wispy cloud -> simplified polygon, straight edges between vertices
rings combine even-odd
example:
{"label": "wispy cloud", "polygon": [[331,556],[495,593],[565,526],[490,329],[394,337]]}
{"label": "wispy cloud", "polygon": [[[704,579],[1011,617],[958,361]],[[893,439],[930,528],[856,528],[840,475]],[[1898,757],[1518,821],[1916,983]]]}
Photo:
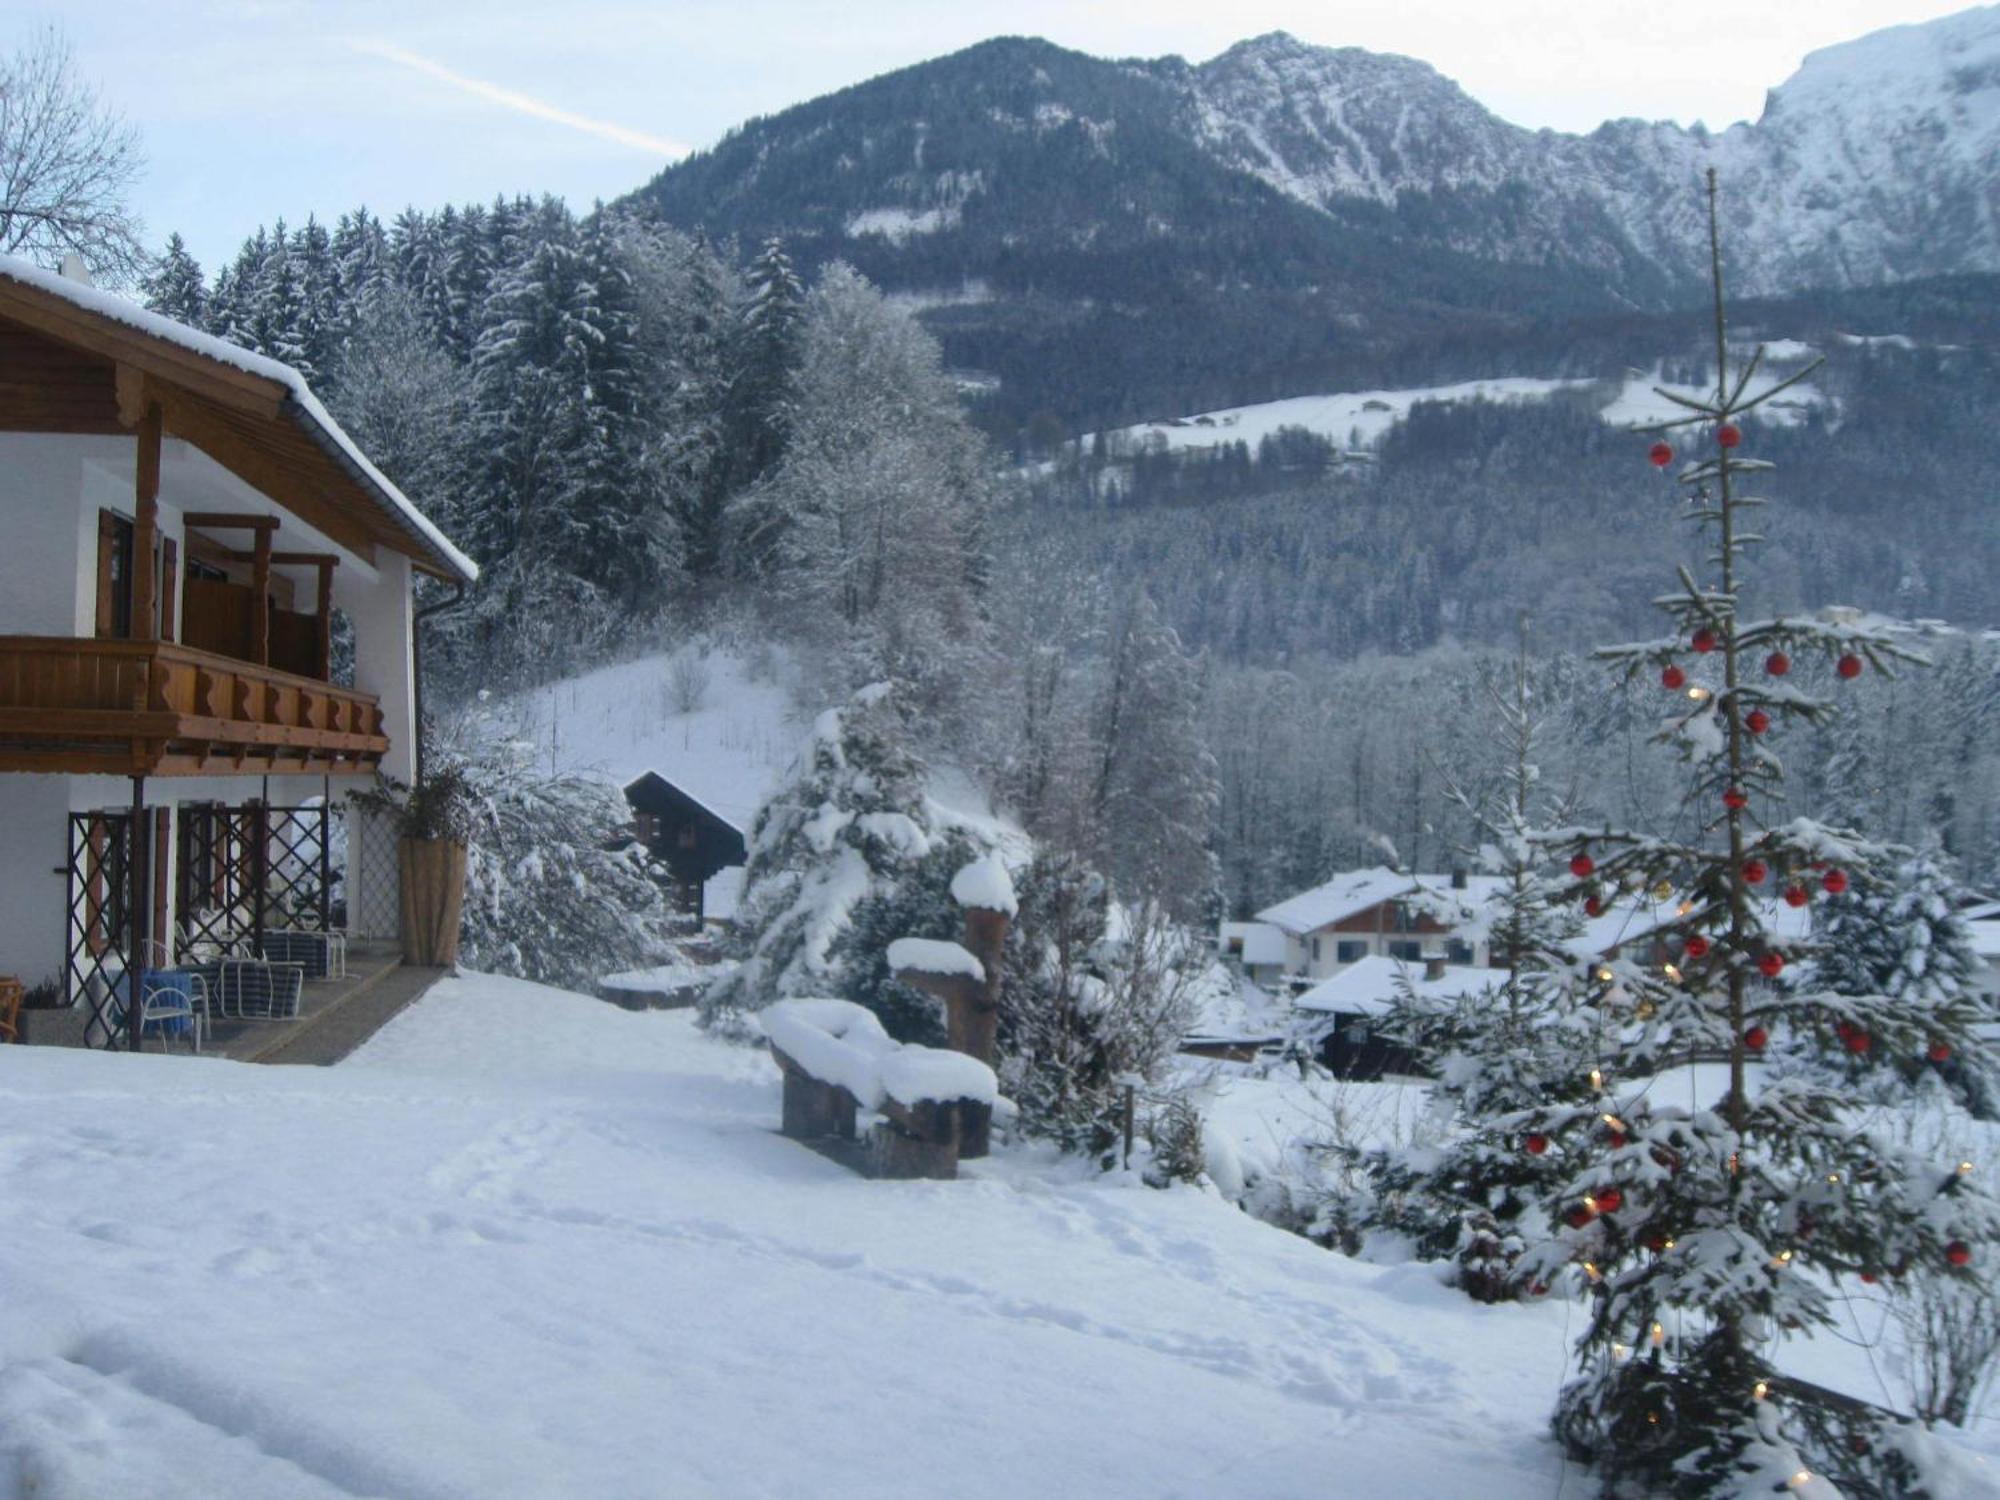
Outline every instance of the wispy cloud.
{"label": "wispy cloud", "polygon": [[424,56],[379,40],[362,39],[351,42],[358,51],[376,56],[517,112],[601,137],[653,156],[677,158],[687,155],[692,149],[685,143],[651,135],[618,124],[574,113],[523,93],[455,72]]}

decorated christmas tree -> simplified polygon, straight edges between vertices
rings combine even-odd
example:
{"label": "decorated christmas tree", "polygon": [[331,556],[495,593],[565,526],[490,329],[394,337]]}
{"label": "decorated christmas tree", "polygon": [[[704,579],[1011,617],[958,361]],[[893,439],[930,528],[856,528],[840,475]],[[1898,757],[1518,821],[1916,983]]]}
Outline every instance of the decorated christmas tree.
{"label": "decorated christmas tree", "polygon": [[[1594,906],[1650,893],[1666,915],[1649,933],[1633,933],[1609,973],[1650,971],[1665,984],[1606,1003],[1628,1007],[1598,1032],[1599,1052],[1573,1060],[1590,1096],[1522,1111],[1508,1122],[1522,1152],[1562,1164],[1547,1207],[1563,1228],[1521,1261],[1538,1285],[1583,1290],[1591,1313],[1554,1424],[1571,1455],[1594,1465],[1607,1495],[1740,1496],[1786,1493],[1928,1494],[1892,1421],[1802,1382],[1781,1380],[1772,1363],[1776,1341],[1832,1328],[1848,1279],[1971,1277],[1992,1246],[1996,1210],[1968,1164],[1928,1165],[1863,1127],[1829,1073],[1767,1073],[1758,1056],[1779,1036],[1793,1051],[1963,1060],[1979,1054],[1970,1007],[1947,994],[1841,994],[1772,984],[1812,948],[1780,915],[1839,893],[1891,856],[1854,833],[1801,817],[1775,818],[1786,727],[1828,719],[1835,703],[1793,686],[1792,664],[1824,656],[1842,690],[1917,657],[1889,631],[1846,619],[1752,615],[1747,566],[1760,539],[1749,521],[1763,502],[1744,488],[1773,467],[1745,454],[1745,418],[1810,372],[1759,383],[1760,350],[1732,369],[1712,171],[1708,181],[1716,365],[1712,398],[1660,392],[1687,414],[1662,426],[1695,445],[1677,473],[1707,555],[1656,603],[1673,625],[1668,636],[1599,651],[1632,685],[1660,684],[1671,705],[1663,731],[1688,766],[1683,818],[1669,836],[1572,828],[1549,842],[1569,859],[1568,899]],[[1665,472],[1678,458],[1664,435],[1649,456]]]}

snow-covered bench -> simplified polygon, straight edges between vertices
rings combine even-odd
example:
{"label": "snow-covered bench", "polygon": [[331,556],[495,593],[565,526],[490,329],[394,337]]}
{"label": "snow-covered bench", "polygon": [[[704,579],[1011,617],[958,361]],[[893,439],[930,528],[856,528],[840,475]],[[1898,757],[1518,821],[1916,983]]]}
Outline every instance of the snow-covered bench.
{"label": "snow-covered bench", "polygon": [[838,999],[796,999],[773,1003],[758,1015],[784,1076],[783,1133],[801,1140],[856,1138],[856,1111],[864,1107],[885,1116],[869,1138],[865,1169],[875,1178],[955,1178],[963,1123],[968,1115],[987,1119],[997,1094],[997,1080],[988,1065],[958,1052],[899,1044],[885,1033],[875,1015],[860,1005]]}

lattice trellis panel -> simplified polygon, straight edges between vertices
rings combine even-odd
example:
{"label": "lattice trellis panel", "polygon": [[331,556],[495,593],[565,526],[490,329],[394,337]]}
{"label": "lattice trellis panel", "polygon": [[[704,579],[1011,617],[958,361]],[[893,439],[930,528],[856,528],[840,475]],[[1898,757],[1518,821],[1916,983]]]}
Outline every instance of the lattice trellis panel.
{"label": "lattice trellis panel", "polygon": [[114,1047],[123,1040],[116,1023],[123,1010],[129,968],[132,820],[128,813],[73,813],[69,820],[68,879],[68,934],[66,948],[65,991],[72,1003],[81,999],[89,1006],[85,1035],[87,1046]]}
{"label": "lattice trellis panel", "polygon": [[347,885],[347,924],[351,937],[392,942],[400,935],[400,872],[396,831],[388,818],[350,807],[346,821]]}

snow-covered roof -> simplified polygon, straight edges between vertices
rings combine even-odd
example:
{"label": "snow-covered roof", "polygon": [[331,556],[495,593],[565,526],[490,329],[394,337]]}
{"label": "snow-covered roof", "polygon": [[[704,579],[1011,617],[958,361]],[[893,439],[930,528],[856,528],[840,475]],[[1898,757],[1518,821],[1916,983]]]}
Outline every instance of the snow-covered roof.
{"label": "snow-covered roof", "polygon": [[1462,887],[1455,887],[1452,875],[1402,873],[1381,867],[1344,873],[1321,885],[1257,913],[1256,919],[1298,936],[1316,931],[1390,900],[1415,897],[1428,913],[1449,925],[1472,922],[1487,899],[1505,884],[1499,876],[1469,876]]}
{"label": "snow-covered roof", "polygon": [[1224,922],[1221,927],[1222,946],[1225,952],[1230,951],[1232,943],[1240,943],[1240,956],[1243,964],[1257,966],[1282,965],[1286,960],[1286,936],[1281,928],[1265,922]]}
{"label": "snow-covered roof", "polygon": [[469,583],[478,577],[478,569],[360,450],[319,402],[301,375],[293,368],[144,309],[123,296],[76,281],[14,257],[0,256],[0,278],[61,301],[78,311],[213,363],[271,382],[283,389],[282,412],[302,433],[335,461],[397,526],[413,540],[424,557],[444,574]]}
{"label": "snow-covered roof", "polygon": [[1294,1002],[1298,1009],[1328,1013],[1378,1015],[1388,1010],[1406,981],[1418,996],[1433,1001],[1448,1002],[1471,996],[1504,982],[1506,972],[1489,968],[1448,965],[1414,965],[1375,954],[1357,961],[1299,996]]}
{"label": "snow-covered roof", "polygon": [[[1661,903],[1646,895],[1622,897],[1596,918],[1586,918],[1580,932],[1565,945],[1580,957],[1595,958],[1621,946],[1639,942],[1652,933],[1682,920],[1677,899]],[[1765,931],[1781,939],[1805,942],[1812,934],[1811,906],[1794,908],[1777,899],[1754,904],[1755,915]]]}
{"label": "snow-covered roof", "polygon": [[2000,961],[2000,920],[1981,919],[1965,922],[1972,952],[1981,959],[1988,962]]}

